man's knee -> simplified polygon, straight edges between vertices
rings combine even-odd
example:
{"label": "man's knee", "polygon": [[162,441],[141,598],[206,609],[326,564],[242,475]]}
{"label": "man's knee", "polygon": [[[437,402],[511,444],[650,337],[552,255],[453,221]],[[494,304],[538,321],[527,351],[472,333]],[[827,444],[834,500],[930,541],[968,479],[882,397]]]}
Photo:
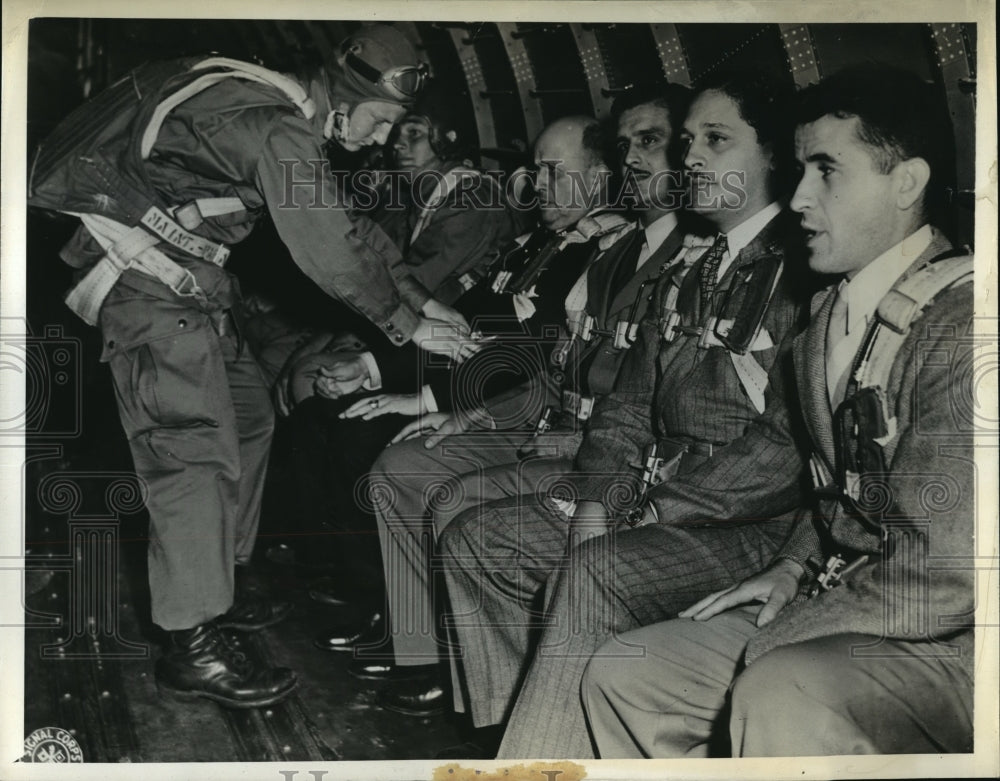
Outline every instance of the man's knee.
{"label": "man's knee", "polygon": [[329,400],[317,396],[313,396],[303,400],[295,406],[285,420],[287,427],[295,441],[300,444],[304,442],[325,442],[327,425],[330,416],[325,409],[325,405],[330,404]]}
{"label": "man's knee", "polygon": [[[782,647],[767,653],[740,674],[733,685],[731,694],[733,718],[746,720],[765,713],[769,719],[782,719],[793,710],[799,711],[804,692],[802,685],[805,671],[801,654],[794,653],[793,647]],[[810,691],[819,694],[810,687]]]}
{"label": "man's knee", "polygon": [[[732,688],[730,731],[735,756],[822,754],[832,753],[833,746],[845,753],[867,753],[864,740],[859,745],[850,712],[849,701],[858,695],[853,685],[833,659],[823,660],[822,656],[810,652],[816,643],[785,646],[766,653],[739,675]],[[803,726],[810,723],[819,734],[802,732]]]}
{"label": "man's knee", "polygon": [[440,534],[453,520],[465,511],[480,505],[470,491],[468,481],[461,475],[456,474],[450,477],[438,479],[429,485],[426,505],[430,513],[434,529]]}
{"label": "man's knee", "polygon": [[581,686],[581,695],[585,704],[596,700],[605,701],[613,701],[623,695],[627,696],[628,687],[636,682],[633,660],[622,659],[620,647],[613,641],[609,641],[596,651],[588,662],[583,675]]}
{"label": "man's knee", "polygon": [[419,455],[413,446],[414,442],[405,442],[385,447],[373,463],[370,473],[372,477],[391,481],[395,475],[401,471],[409,471],[414,458]]}
{"label": "man's knee", "polygon": [[423,524],[425,515],[424,493],[430,478],[431,468],[420,462],[424,451],[421,442],[413,441],[390,446],[382,450],[369,470],[368,481],[369,489],[377,515],[387,522],[400,523],[406,527]]}
{"label": "man's knee", "polygon": [[474,506],[460,513],[439,532],[438,544],[442,558],[454,560],[466,559],[475,555],[481,546],[473,544],[475,540],[480,539],[482,534],[481,513],[481,506]]}

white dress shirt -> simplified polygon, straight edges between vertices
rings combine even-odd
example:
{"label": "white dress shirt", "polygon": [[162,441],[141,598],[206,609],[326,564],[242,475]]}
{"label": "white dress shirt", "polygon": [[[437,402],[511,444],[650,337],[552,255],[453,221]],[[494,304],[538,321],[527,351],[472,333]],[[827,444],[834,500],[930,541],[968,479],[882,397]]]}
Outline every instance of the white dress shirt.
{"label": "white dress shirt", "polygon": [[761,210],[726,233],[728,248],[719,265],[716,281],[721,280],[728,269],[741,250],[757,237],[764,227],[782,211],[779,202],[772,202]]}
{"label": "white dress shirt", "polygon": [[[678,221],[675,212],[668,212],[660,217],[645,229],[645,239],[637,261],[636,270],[640,269],[645,263],[660,247],[673,230],[677,227]],[[584,271],[571,289],[565,301],[566,312],[577,312],[585,310],[588,302],[588,270]],[[643,229],[640,222],[638,229]],[[624,235],[621,240],[626,240]]]}
{"label": "white dress shirt", "polygon": [[831,315],[826,340],[827,383],[832,407],[836,407],[844,397],[847,383],[847,377],[865,334],[881,300],[919,256],[925,251],[932,241],[932,232],[929,225],[925,225],[873,260],[850,279],[841,282]]}

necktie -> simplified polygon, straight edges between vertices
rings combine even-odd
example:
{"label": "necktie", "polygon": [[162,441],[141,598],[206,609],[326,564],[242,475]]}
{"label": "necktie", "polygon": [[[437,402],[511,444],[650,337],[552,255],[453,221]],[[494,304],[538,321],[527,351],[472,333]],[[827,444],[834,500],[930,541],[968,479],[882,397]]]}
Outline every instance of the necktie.
{"label": "necktie", "polygon": [[707,252],[701,268],[700,279],[700,292],[701,311],[702,317],[711,312],[712,299],[717,283],[718,271],[723,258],[728,250],[728,242],[725,234],[720,234],[713,245]]}
{"label": "necktie", "polygon": [[636,240],[638,242],[636,246],[637,250],[633,265],[633,270],[638,271],[644,264],[646,260],[650,257],[651,253],[648,241],[644,229],[638,227]]}
{"label": "necktie", "polygon": [[839,404],[844,398],[854,357],[858,346],[848,331],[848,303],[841,286],[832,308],[826,338],[826,367],[828,392],[832,409],[836,409]]}
{"label": "necktie", "polygon": [[646,243],[644,230],[637,226],[633,239],[629,246],[624,252],[614,272],[610,288],[610,295],[609,300],[618,294],[628,283],[636,273],[638,260]]}
{"label": "necktie", "polygon": [[507,286],[507,292],[518,293],[527,293],[536,282],[554,256],[558,253],[563,245],[564,237],[560,234],[548,233],[548,240],[532,255],[527,255],[523,266],[520,271]]}

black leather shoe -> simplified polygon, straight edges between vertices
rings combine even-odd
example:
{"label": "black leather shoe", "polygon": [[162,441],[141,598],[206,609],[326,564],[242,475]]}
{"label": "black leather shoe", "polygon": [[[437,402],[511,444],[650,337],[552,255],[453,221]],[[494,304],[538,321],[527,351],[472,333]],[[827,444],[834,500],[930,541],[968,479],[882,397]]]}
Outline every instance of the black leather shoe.
{"label": "black leather shoe", "polygon": [[168,648],[156,664],[156,681],[160,689],[183,700],[206,698],[226,707],[242,709],[261,707],[275,704],[289,695],[297,685],[296,675],[286,667],[262,668],[236,649],[213,621],[188,630],[169,632]]}
{"label": "black leather shoe", "polygon": [[348,595],[341,584],[331,577],[317,579],[309,584],[307,595],[314,601],[323,604],[338,607],[354,604],[358,602],[357,596]]}
{"label": "black leather shoe", "polygon": [[410,666],[400,666],[387,659],[373,659],[369,660],[363,657],[357,657],[352,659],[348,667],[348,672],[352,677],[363,680],[382,681],[399,681],[417,679],[422,679],[426,680],[436,675],[438,668],[437,664]]}
{"label": "black leather shoe", "polygon": [[237,602],[224,614],[215,619],[216,625],[222,629],[230,629],[242,631],[257,631],[276,624],[283,620],[292,610],[291,603],[273,600],[259,600],[246,598]]}
{"label": "black leather shoe", "polygon": [[276,570],[283,572],[295,574],[303,578],[316,578],[334,571],[330,563],[314,563],[307,561],[290,546],[286,544],[276,544],[267,548],[263,554],[263,559]]}
{"label": "black leather shoe", "polygon": [[376,699],[376,704],[388,710],[410,716],[421,717],[433,716],[443,713],[445,709],[445,691],[441,683],[434,679],[403,682],[396,686],[379,693]]}
{"label": "black leather shoe", "polygon": [[372,645],[387,637],[387,629],[382,611],[378,611],[368,615],[359,621],[336,627],[314,638],[313,644],[318,648],[329,651],[353,651],[355,647],[363,645]]}

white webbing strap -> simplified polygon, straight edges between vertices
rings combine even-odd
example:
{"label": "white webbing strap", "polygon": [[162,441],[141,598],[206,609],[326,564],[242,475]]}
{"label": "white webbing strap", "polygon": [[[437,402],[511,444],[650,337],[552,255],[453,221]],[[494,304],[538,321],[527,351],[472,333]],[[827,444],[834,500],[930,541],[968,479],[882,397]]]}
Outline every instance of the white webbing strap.
{"label": "white webbing strap", "polygon": [[438,180],[434,190],[427,200],[427,204],[421,211],[410,237],[411,246],[426,227],[435,211],[444,203],[448,196],[457,186],[459,179],[481,178],[481,173],[475,170],[461,167],[456,167],[447,172]]}
{"label": "white webbing strap", "polygon": [[216,57],[204,60],[193,66],[192,71],[213,67],[227,67],[229,71],[205,74],[167,97],[158,105],[143,133],[140,144],[141,159],[148,159],[166,116],[177,106],[211,86],[225,79],[235,77],[271,85],[281,90],[300,109],[307,120],[315,114],[315,104],[308,96],[302,86],[288,77],[253,64],[227,58]]}
{"label": "white webbing strap", "polygon": [[[876,325],[869,334],[861,350],[862,359],[855,368],[854,377],[859,389],[871,387],[887,388],[891,371],[902,344],[909,334],[913,322],[938,295],[954,286],[972,282],[974,277],[974,260],[972,255],[961,255],[932,261],[895,285],[878,303]],[[877,440],[885,449],[896,436],[896,420],[885,408],[883,411],[888,433],[884,440]]]}
{"label": "white webbing strap", "polygon": [[731,359],[739,380],[747,396],[759,415],[765,411],[765,402],[764,395],[768,382],[768,374],[750,352],[741,355],[734,352],[730,352]]}
{"label": "white webbing strap", "polygon": [[213,57],[201,61],[193,66],[193,70],[204,69],[214,67],[226,67],[252,77],[259,81],[270,84],[281,90],[301,110],[306,120],[312,119],[316,111],[315,103],[308,95],[304,87],[297,81],[285,75],[256,64],[230,58],[220,57]]}
{"label": "white webbing strap", "polygon": [[227,197],[199,198],[191,201],[179,207],[173,207],[168,210],[182,227],[188,230],[193,230],[202,224],[205,218],[214,217],[239,212],[245,210],[246,206],[240,198],[233,196]]}
{"label": "white webbing strap", "polygon": [[75,214],[99,244],[105,249],[106,253],[70,292],[65,299],[67,306],[90,325],[97,325],[101,306],[113,286],[127,269],[132,269],[153,277],[167,285],[176,295],[187,297],[203,294],[193,275],[154,247],[161,239],[140,226],[132,228],[103,216],[91,214]]}
{"label": "white webbing strap", "polygon": [[[765,392],[769,380],[768,373],[753,356],[751,352],[769,349],[775,345],[768,332],[763,326],[763,314],[755,334],[746,352],[742,355],[730,350],[730,356],[735,370],[745,392],[759,415],[765,411]],[[779,266],[771,285],[764,311],[766,313],[783,272],[783,261]]]}
{"label": "white webbing strap", "polygon": [[224,265],[229,255],[229,248],[222,244],[187,231],[177,223],[165,212],[154,205],[149,207],[140,219],[140,223],[149,231],[184,252],[192,256],[220,266]]}

